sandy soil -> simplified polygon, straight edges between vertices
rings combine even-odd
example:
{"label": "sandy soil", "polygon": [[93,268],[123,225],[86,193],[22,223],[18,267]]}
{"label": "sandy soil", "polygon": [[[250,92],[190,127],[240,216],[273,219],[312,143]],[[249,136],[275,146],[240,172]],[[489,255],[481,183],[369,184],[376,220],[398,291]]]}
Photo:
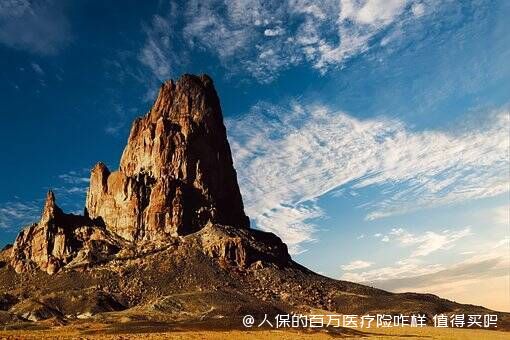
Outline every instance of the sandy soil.
{"label": "sandy soil", "polygon": [[420,328],[366,329],[362,332],[349,330],[336,332],[317,331],[271,330],[196,330],[192,331],[176,329],[171,331],[147,332],[143,330],[126,333],[121,329],[112,330],[96,324],[85,324],[78,327],[63,326],[45,330],[16,330],[0,331],[0,338],[5,339],[120,339],[126,340],[131,339],[211,339],[215,340],[232,339],[279,339],[283,340],[304,339],[330,339],[341,338],[364,339],[396,339],[400,338],[427,339],[489,339],[493,340],[504,339],[510,339],[510,332],[472,329],[442,329],[430,327]]}

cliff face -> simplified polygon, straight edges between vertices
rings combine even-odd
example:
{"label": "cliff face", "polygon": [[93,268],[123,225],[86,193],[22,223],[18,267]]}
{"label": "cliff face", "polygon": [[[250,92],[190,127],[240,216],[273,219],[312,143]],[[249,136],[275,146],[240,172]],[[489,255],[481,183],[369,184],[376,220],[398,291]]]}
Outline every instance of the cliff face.
{"label": "cliff face", "polygon": [[46,200],[40,221],[31,225],[20,232],[16,239],[12,249],[12,258],[11,263],[17,273],[39,268],[51,275],[64,266],[82,265],[107,259],[120,250],[122,241],[112,235],[101,226],[96,225],[95,222],[83,216],[78,216],[64,213],[56,204],[54,194],[50,191],[47,195]]}
{"label": "cliff face", "polygon": [[274,262],[290,260],[286,246],[275,235],[249,230],[249,218],[245,214],[218,98],[211,79],[207,76],[184,75],[176,82],[171,80],[163,84],[152,109],[143,117],[135,119],[117,171],[111,172],[104,163],[99,163],[92,169],[84,216],[65,214],[56,204],[54,195],[50,192],[40,221],[22,230],[16,239],[12,252],[12,265],[17,272],[38,268],[51,274],[65,267],[86,266],[124,256],[142,256],[150,243],[163,247],[179,242],[179,237],[197,233],[195,244],[205,254],[226,263],[245,266],[262,259]]}
{"label": "cliff face", "polygon": [[[409,293],[395,294],[365,286],[320,276],[292,261],[285,245],[276,235],[249,228],[248,220],[245,216],[217,96],[211,81],[207,76],[186,76],[176,82],[170,81],[163,84],[153,108],[143,117],[134,122],[118,171],[111,172],[100,162],[92,169],[84,216],[66,214],[58,207],[53,192],[48,193],[40,221],[25,228],[18,235],[12,248],[0,249],[0,322],[8,329],[22,330],[19,320],[46,320],[44,327],[75,322],[89,337],[99,322],[107,327],[101,334],[156,325],[159,330],[164,320],[171,330],[184,327],[186,321],[192,328],[209,321],[206,329],[216,329],[223,321],[227,328],[240,323],[240,315],[250,314],[258,317],[279,314],[301,314],[316,310],[330,311],[334,314],[369,314],[406,315],[426,313],[430,321],[433,314],[458,312],[481,315],[489,311],[481,307],[461,305],[433,296]],[[510,327],[510,316],[499,312],[498,329]],[[82,319],[94,316],[92,328],[85,327]]]}
{"label": "cliff face", "polygon": [[56,206],[53,192],[48,192],[40,222],[29,227],[21,231],[17,237],[13,247],[13,264],[16,271],[20,272],[33,266],[37,266],[49,273],[55,272],[59,264],[58,262],[62,260],[67,256],[69,251],[65,228],[57,226],[55,222],[61,220],[64,215],[61,209]]}
{"label": "cliff face", "polygon": [[171,80],[163,84],[153,107],[145,117],[135,120],[125,149],[122,155],[119,170],[111,173],[103,163],[98,163],[92,171],[86,206],[89,217],[102,219],[108,229],[128,240],[145,240],[164,239],[171,236],[190,234],[202,228],[207,222],[230,225],[241,228],[249,228],[249,220],[245,215],[217,94],[209,77],[185,75],[175,83]]}

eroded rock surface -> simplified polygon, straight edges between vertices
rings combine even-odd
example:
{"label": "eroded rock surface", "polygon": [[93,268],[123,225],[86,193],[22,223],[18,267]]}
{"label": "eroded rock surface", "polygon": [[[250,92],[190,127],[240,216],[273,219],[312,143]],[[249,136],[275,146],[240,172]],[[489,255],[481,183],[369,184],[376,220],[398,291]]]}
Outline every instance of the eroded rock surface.
{"label": "eroded rock surface", "polygon": [[[115,259],[137,256],[174,244],[178,238],[198,232],[208,226],[195,245],[205,254],[216,259],[222,263],[245,267],[258,260],[286,261],[290,259],[285,245],[274,235],[269,236],[249,229],[249,219],[245,214],[218,98],[211,79],[207,76],[184,75],[176,82],[171,80],[164,83],[152,108],[146,115],[134,121],[118,170],[112,172],[101,161],[92,169],[84,216],[67,215],[56,205],[53,193],[48,194],[41,220],[21,231],[13,247],[11,264],[18,273],[37,268],[52,274],[64,267],[69,268],[84,266]],[[256,242],[267,243],[270,247]]]}
{"label": "eroded rock surface", "polygon": [[90,218],[101,218],[109,229],[128,240],[149,240],[166,238],[170,235],[185,235],[199,230],[209,222],[229,225],[246,229],[250,223],[244,211],[218,98],[210,77],[185,75],[175,83],[171,80],[163,84],[153,107],[147,115],[134,121],[125,151],[122,155],[119,170],[111,173],[101,162],[92,171],[86,206]]}
{"label": "eroded rock surface", "polygon": [[[179,330],[188,322],[193,327],[206,321],[208,327],[218,327],[220,320],[229,327],[240,325],[240,316],[248,314],[258,317],[279,314],[301,314],[316,310],[329,311],[333,314],[371,314],[406,315],[425,313],[430,320],[437,313],[485,314],[491,312],[481,307],[459,304],[430,295],[406,293],[396,294],[350,282],[334,280],[314,273],[291,260],[285,244],[274,234],[250,229],[245,215],[222,119],[220,106],[211,80],[206,76],[186,76],[175,83],[170,81],[163,84],[154,106],[147,115],[134,122],[118,171],[111,172],[100,162],[93,168],[84,216],[66,214],[57,206],[53,192],[48,193],[40,221],[21,231],[13,246],[0,250],[0,323],[17,327],[39,320],[56,325],[74,322],[90,336],[90,331],[100,324],[124,331],[135,325],[160,327],[163,321]],[[510,329],[510,315],[498,312],[498,329]],[[81,323],[90,318],[93,323],[91,328]]]}
{"label": "eroded rock surface", "polygon": [[270,263],[283,266],[290,263],[291,259],[288,253],[286,245],[274,234],[256,230],[250,230],[235,228],[228,226],[213,224],[208,224],[195,235],[189,235],[198,238],[202,250],[211,257],[219,260],[222,265],[232,265],[243,268],[247,268],[254,265],[262,266],[265,264]]}
{"label": "eroded rock surface", "polygon": [[65,265],[94,263],[108,258],[120,249],[122,241],[110,233],[102,226],[86,217],[69,214],[65,214],[56,204],[53,192],[49,191],[47,195],[42,215],[40,221],[29,226],[22,230],[17,237],[12,249],[12,264],[16,272],[20,272],[38,268],[50,274],[54,273]]}

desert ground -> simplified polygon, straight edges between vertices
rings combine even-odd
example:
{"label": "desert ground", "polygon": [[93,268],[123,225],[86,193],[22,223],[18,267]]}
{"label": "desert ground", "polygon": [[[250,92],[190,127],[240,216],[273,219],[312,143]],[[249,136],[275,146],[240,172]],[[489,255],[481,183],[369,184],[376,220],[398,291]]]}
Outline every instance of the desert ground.
{"label": "desert ground", "polygon": [[510,339],[510,332],[496,329],[480,329],[436,328],[432,326],[419,327],[365,328],[323,327],[325,328],[277,329],[267,327],[263,328],[244,328],[241,319],[221,319],[197,321],[165,321],[143,320],[125,316],[117,318],[116,312],[114,318],[100,320],[96,318],[81,320],[65,323],[58,319],[49,319],[38,323],[28,322],[23,322],[0,327],[0,339],[142,339],[262,339],[279,339],[283,340],[304,339],[335,339],[339,338],[354,339],[479,339]]}
{"label": "desert ground", "polygon": [[430,327],[418,328],[385,328],[359,330],[341,329],[334,331],[317,330],[312,331],[304,330],[244,330],[240,329],[232,330],[223,330],[191,329],[176,327],[168,330],[166,325],[157,326],[151,325],[151,331],[145,331],[148,326],[138,325],[137,329],[133,329],[133,325],[126,325],[125,329],[121,326],[110,326],[103,324],[84,323],[79,325],[55,327],[51,329],[44,329],[45,325],[38,325],[36,329],[8,330],[0,330],[0,338],[5,339],[142,339],[254,339],[279,339],[283,340],[304,339],[334,339],[339,338],[362,339],[398,339],[402,338],[411,339],[506,339],[510,338],[510,332],[490,330],[468,329],[447,329]]}

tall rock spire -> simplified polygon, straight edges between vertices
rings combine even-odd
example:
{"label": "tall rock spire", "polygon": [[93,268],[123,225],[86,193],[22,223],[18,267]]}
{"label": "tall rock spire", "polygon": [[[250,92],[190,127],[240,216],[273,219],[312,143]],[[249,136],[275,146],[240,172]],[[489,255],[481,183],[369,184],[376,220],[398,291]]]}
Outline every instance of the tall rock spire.
{"label": "tall rock spire", "polygon": [[56,202],[54,193],[50,190],[47,194],[40,221],[29,226],[21,231],[14,242],[12,254],[12,264],[16,272],[20,272],[34,268],[39,268],[51,274],[55,273],[57,270],[70,261],[71,254],[76,247],[83,246],[83,242],[77,239],[73,234],[74,230],[87,222],[83,217],[66,214],[59,208]]}
{"label": "tall rock spire", "polygon": [[[99,163],[92,169],[84,216],[64,213],[56,204],[53,192],[48,192],[40,221],[24,228],[18,235],[12,249],[11,264],[18,273],[38,268],[50,274],[75,268],[84,268],[115,259],[125,259],[172,244],[185,243],[225,265],[233,265],[245,268],[258,261],[264,261],[279,264],[291,261],[286,247],[276,235],[249,229],[249,219],[245,214],[218,98],[211,79],[207,76],[184,75],[177,81],[164,82],[152,108],[146,115],[134,121],[126,146],[121,158],[119,170],[111,172],[104,163]],[[192,234],[185,238],[177,237]]]}
{"label": "tall rock spire", "polygon": [[49,190],[47,193],[45,203],[42,214],[41,219],[41,223],[48,223],[57,219],[61,216],[63,215],[63,211],[56,205],[55,196],[53,192],[54,191]]}
{"label": "tall rock spire", "polygon": [[107,228],[128,240],[142,240],[163,239],[169,235],[185,235],[203,228],[208,222],[230,225],[241,228],[249,228],[249,220],[245,214],[218,98],[211,79],[207,76],[184,75],[176,82],[171,80],[164,83],[152,108],[145,116],[136,120],[133,124],[127,145],[122,155],[119,170],[111,173],[102,162],[93,169],[86,204],[87,214],[94,219],[101,219]]}

